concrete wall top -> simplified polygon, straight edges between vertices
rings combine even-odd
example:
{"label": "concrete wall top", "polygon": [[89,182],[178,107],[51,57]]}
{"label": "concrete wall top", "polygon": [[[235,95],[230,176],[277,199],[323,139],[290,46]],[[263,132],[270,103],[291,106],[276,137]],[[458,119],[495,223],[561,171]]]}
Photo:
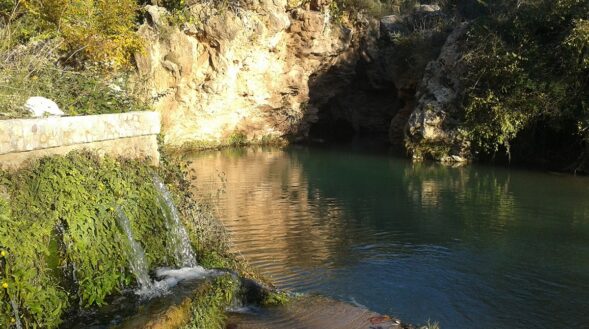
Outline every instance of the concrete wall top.
{"label": "concrete wall top", "polygon": [[26,119],[0,120],[0,154],[30,151],[49,148],[105,141],[128,137],[155,135],[159,133],[161,125],[159,112],[132,112],[113,114],[61,117],[54,117]]}

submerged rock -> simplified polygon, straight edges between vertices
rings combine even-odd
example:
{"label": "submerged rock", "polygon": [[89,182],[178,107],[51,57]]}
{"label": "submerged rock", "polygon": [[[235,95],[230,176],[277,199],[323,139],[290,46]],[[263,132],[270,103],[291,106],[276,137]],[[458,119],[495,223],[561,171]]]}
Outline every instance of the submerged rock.
{"label": "submerged rock", "polygon": [[228,328],[251,329],[276,328],[287,329],[303,328],[310,329],[368,329],[372,328],[393,329],[413,328],[412,326],[404,324],[399,320],[386,315],[382,315],[350,304],[319,296],[303,296],[294,299],[286,305],[279,307],[264,309],[247,309],[243,312],[230,315]]}

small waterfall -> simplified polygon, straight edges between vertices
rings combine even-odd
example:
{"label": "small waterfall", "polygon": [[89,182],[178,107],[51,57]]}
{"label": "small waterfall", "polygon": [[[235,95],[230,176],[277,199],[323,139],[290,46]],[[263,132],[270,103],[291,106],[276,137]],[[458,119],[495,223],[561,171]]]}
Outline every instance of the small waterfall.
{"label": "small waterfall", "polygon": [[118,222],[125,234],[129,243],[129,253],[128,257],[131,270],[136,278],[140,288],[138,294],[142,294],[142,292],[150,291],[154,288],[154,284],[149,276],[149,271],[142,246],[135,240],[131,229],[130,222],[128,218],[120,207],[117,207]]}
{"label": "small waterfall", "polygon": [[23,329],[23,326],[21,322],[20,317],[18,306],[14,299],[12,297],[10,300],[10,303],[12,307],[15,321],[15,325],[17,329]]}
{"label": "small waterfall", "polygon": [[159,206],[165,218],[165,223],[167,230],[167,238],[173,251],[177,267],[196,267],[198,264],[191,245],[186,229],[182,223],[179,216],[178,211],[173,202],[172,196],[161,179],[161,178],[154,174],[153,177],[153,183],[159,193],[159,199],[158,197]]}

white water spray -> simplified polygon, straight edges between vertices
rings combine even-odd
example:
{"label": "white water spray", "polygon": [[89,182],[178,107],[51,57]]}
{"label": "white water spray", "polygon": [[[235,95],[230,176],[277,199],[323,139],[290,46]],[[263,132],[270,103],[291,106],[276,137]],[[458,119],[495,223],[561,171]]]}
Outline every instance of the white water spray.
{"label": "white water spray", "polygon": [[128,257],[129,265],[133,274],[136,278],[139,285],[139,291],[146,291],[151,290],[155,287],[149,276],[148,267],[145,258],[145,253],[142,247],[134,238],[134,236],[130,226],[130,222],[128,218],[120,207],[117,207],[117,215],[118,221],[127,238],[129,244]]}
{"label": "white water spray", "polygon": [[217,275],[222,272],[214,270],[208,270],[198,265],[189,240],[188,234],[180,219],[178,211],[173,202],[171,194],[159,177],[154,174],[153,181],[154,185],[158,192],[158,204],[163,214],[166,227],[166,235],[176,263],[181,268],[177,269],[161,268],[155,271],[157,280],[152,280],[149,275],[149,270],[145,256],[145,252],[141,245],[136,241],[128,218],[120,207],[117,207],[117,216],[119,225],[125,234],[129,245],[128,254],[129,266],[139,285],[139,289],[134,292],[143,298],[148,299],[166,294],[181,281],[199,279]]}
{"label": "white water spray", "polygon": [[157,175],[153,175],[153,183],[158,192],[158,204],[164,216],[167,233],[167,237],[173,252],[177,266],[182,267],[196,267],[198,266],[186,229],[182,223],[177,209],[174,204],[171,194],[161,179]]}

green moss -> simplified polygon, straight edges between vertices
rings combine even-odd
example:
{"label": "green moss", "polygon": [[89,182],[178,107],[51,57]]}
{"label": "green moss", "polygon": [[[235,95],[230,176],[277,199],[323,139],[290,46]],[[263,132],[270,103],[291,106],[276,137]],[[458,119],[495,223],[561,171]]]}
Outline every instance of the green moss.
{"label": "green moss", "polygon": [[1,291],[0,324],[8,324],[13,313],[10,303],[13,299],[26,326],[53,328],[60,323],[61,316],[69,305],[79,304],[85,307],[104,304],[107,297],[132,284],[134,279],[129,270],[127,257],[128,243],[118,226],[116,208],[120,207],[128,217],[137,240],[143,245],[150,268],[158,266],[174,266],[174,259],[166,245],[164,217],[158,204],[157,192],[152,182],[154,172],[168,178],[174,178],[173,173],[163,168],[153,168],[139,161],[120,161],[106,157],[102,158],[84,153],[73,153],[65,157],[49,157],[36,162],[29,167],[12,173],[4,173],[2,181],[6,184],[10,202],[3,200],[0,206],[0,248],[7,251],[9,256],[2,259],[1,265],[2,278],[11,288]]}
{"label": "green moss", "polygon": [[282,147],[287,145],[288,141],[282,137],[271,135],[264,135],[258,138],[248,140],[243,133],[234,133],[224,140],[218,141],[199,140],[186,142],[178,146],[163,145],[163,139],[160,148],[165,158],[166,157],[173,157],[173,155],[194,151],[215,150],[231,147],[254,146],[271,146]]}
{"label": "green moss", "polygon": [[406,147],[412,155],[415,160],[422,160],[426,159],[439,161],[450,155],[451,146],[443,142],[424,142],[422,141],[418,143],[413,142],[409,141],[411,142],[407,142]]}
{"label": "green moss", "polygon": [[224,328],[225,318],[225,309],[231,305],[239,290],[239,283],[238,279],[230,275],[223,275],[203,285],[196,294],[191,305],[191,310],[192,316],[189,324],[185,325],[182,329],[199,329],[203,328],[212,329],[220,329]]}
{"label": "green moss", "polygon": [[260,304],[265,307],[272,306],[278,306],[287,304],[290,300],[290,296],[285,292],[284,291],[272,290],[268,290],[264,292],[264,294],[263,298]]}

